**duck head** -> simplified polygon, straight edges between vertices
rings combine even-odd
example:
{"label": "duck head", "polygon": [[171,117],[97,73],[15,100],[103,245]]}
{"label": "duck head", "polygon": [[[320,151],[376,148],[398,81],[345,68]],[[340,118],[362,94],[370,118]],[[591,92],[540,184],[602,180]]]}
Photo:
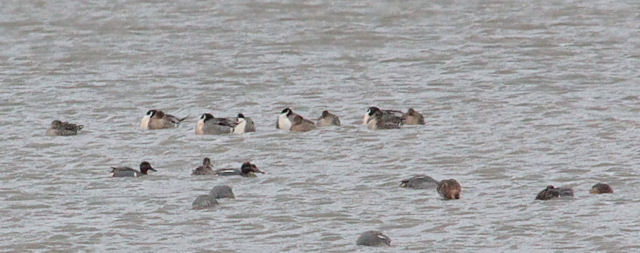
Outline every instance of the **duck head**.
{"label": "duck head", "polygon": [[143,174],[148,174],[149,169],[150,170],[158,172],[157,171],[157,170],[152,167],[151,166],[149,162],[145,161],[143,161],[140,165],[140,172]]}
{"label": "duck head", "polygon": [[211,162],[209,158],[207,157],[206,156],[203,160],[203,166],[205,167],[209,167],[211,166]]}
{"label": "duck head", "polygon": [[284,109],[283,109],[280,114],[282,115],[289,116],[292,112],[292,110],[288,107]]}
{"label": "duck head", "polygon": [[264,174],[266,173],[258,169],[258,167],[254,164],[251,163],[247,161],[248,162],[244,162],[241,167],[241,173],[243,174],[260,173]]}

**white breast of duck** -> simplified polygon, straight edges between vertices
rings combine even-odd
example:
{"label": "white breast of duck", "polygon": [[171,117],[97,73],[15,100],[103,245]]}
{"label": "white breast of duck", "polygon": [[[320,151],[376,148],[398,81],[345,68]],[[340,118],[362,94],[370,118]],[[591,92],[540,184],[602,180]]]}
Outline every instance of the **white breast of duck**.
{"label": "white breast of duck", "polygon": [[292,123],[287,114],[280,114],[278,117],[278,128],[288,130],[291,128],[292,124]]}

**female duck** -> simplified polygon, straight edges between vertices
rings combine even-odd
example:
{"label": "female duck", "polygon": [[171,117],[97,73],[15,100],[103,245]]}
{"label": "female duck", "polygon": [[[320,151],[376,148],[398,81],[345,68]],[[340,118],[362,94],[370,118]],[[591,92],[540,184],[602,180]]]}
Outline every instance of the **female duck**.
{"label": "female duck", "polygon": [[67,136],[76,135],[78,131],[82,129],[84,125],[79,125],[66,122],[63,122],[59,120],[55,120],[51,122],[50,127],[46,132],[45,134],[48,136]]}
{"label": "female duck", "polygon": [[212,171],[211,163],[210,159],[207,157],[203,159],[203,164],[192,171],[192,175],[213,175],[214,173],[213,169]]}
{"label": "female duck", "polygon": [[336,126],[340,126],[341,124],[338,116],[331,113],[326,110],[324,110],[321,116],[317,119],[316,126],[321,127],[334,125]]}
{"label": "female duck", "polygon": [[292,131],[300,132],[304,132],[316,129],[316,127],[313,123],[313,122],[303,119],[300,115],[296,115],[294,119],[293,124],[290,129]]}
{"label": "female duck", "polygon": [[437,187],[437,191],[443,198],[448,200],[453,199],[459,199],[460,197],[461,189],[461,185],[454,179],[449,179],[447,180],[443,180],[438,183]]}
{"label": "female duck", "polygon": [[420,113],[416,111],[412,108],[409,108],[407,113],[403,113],[403,118],[404,124],[409,125],[423,125],[425,124],[424,117]]}
{"label": "female duck", "polygon": [[600,194],[609,193],[613,193],[613,190],[610,185],[603,183],[598,183],[593,186],[592,187],[590,191],[591,194]]}

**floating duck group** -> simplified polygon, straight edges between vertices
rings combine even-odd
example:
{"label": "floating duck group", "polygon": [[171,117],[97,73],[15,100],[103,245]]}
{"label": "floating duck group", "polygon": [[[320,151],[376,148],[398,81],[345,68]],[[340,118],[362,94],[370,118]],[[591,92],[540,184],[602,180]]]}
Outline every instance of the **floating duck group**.
{"label": "floating duck group", "polygon": [[[368,129],[374,130],[383,129],[397,129],[405,125],[425,125],[424,116],[410,107],[406,113],[398,110],[384,110],[373,106],[368,108],[362,119],[362,125],[366,125]],[[195,128],[195,135],[240,134],[257,131],[253,120],[240,112],[236,117],[215,118],[212,113],[205,113],[200,116]],[[322,112],[321,116],[314,122],[303,117],[287,107],[281,111],[276,120],[276,128],[296,132],[308,132],[318,127],[341,126],[340,118],[326,110]],[[415,189],[434,189],[445,200],[460,199],[462,188],[459,182],[454,179],[447,179],[438,181],[431,177],[424,175],[419,175],[401,181],[400,187]],[[191,174],[199,175],[256,177],[256,173],[266,173],[248,161],[243,163],[239,169],[231,168],[226,168],[214,170],[210,159],[206,156],[200,166],[194,169]],[[156,109],[147,112],[140,122],[140,128],[148,130],[174,128],[179,126],[187,117],[180,118]],[[192,202],[192,208],[197,210],[210,208],[218,205],[218,198],[236,198],[230,186],[222,185],[213,188],[208,194],[199,196]],[[58,120],[53,120],[46,132],[46,136],[71,136],[77,134],[84,126]],[[149,171],[156,171],[148,161],[142,161],[139,166],[139,171],[125,166],[111,168],[110,177],[139,177],[148,175]],[[366,231],[359,236],[356,241],[356,245],[373,246],[391,246],[391,238],[378,231]],[[574,197],[573,189],[566,187],[556,187],[549,185],[535,196],[535,200],[548,200],[563,197]],[[613,193],[613,189],[608,184],[598,183],[591,188],[589,192],[593,194]]]}

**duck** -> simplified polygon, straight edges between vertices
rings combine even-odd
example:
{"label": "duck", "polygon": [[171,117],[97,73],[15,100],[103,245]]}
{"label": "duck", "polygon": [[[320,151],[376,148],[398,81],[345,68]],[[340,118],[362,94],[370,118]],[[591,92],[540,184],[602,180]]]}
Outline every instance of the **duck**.
{"label": "duck", "polygon": [[145,161],[143,161],[140,165],[140,171],[132,169],[133,168],[127,167],[114,167],[110,168],[112,169],[110,176],[113,177],[137,177],[147,175],[149,170],[158,172],[157,171],[157,170],[152,167],[151,166],[149,162]]}
{"label": "duck", "polygon": [[419,189],[431,189],[436,188],[439,182],[431,177],[429,176],[419,175],[421,176],[415,176],[401,181],[400,187],[406,188]]}
{"label": "duck", "polygon": [[363,117],[363,125],[367,125],[372,114],[372,111],[382,111],[385,120],[388,118],[398,118],[402,119],[404,114],[402,111],[396,110],[382,110],[378,107],[372,106],[373,107],[369,107]]}
{"label": "duck", "polygon": [[444,180],[441,180],[437,185],[436,191],[445,199],[447,200],[454,199],[460,199],[461,187],[461,185],[454,179],[448,179]]}
{"label": "duck", "polygon": [[556,188],[552,185],[548,185],[545,189],[538,193],[536,197],[536,200],[549,200],[554,198],[563,197],[572,197],[574,196],[573,191],[571,188],[565,187],[560,187]]}
{"label": "duck", "polygon": [[381,232],[372,230],[364,232],[357,238],[356,245],[369,246],[377,247],[382,246],[390,246],[391,240],[389,237]]}
{"label": "duck", "polygon": [[225,198],[229,198],[234,199],[235,197],[231,187],[227,185],[220,185],[213,187],[211,191],[210,190],[209,195],[216,199]]}
{"label": "duck", "polygon": [[213,169],[212,171],[211,163],[210,159],[207,157],[206,156],[203,160],[203,164],[192,171],[192,175],[213,175],[214,173]]}
{"label": "duck", "polygon": [[255,132],[255,125],[251,119],[246,117],[241,113],[238,114],[237,117],[215,118],[212,113],[203,113],[200,118],[196,125],[195,131],[196,135],[223,134],[241,134],[247,132]]}
{"label": "duck", "polygon": [[79,125],[67,122],[63,122],[59,120],[53,120],[51,123],[49,128],[47,129],[45,134],[48,136],[68,136],[77,135],[77,132],[83,128],[84,127],[83,125]]}
{"label": "duck", "polygon": [[142,119],[140,124],[140,128],[149,130],[150,129],[159,129],[174,128],[178,126],[183,121],[188,117],[179,118],[175,116],[169,114],[165,114],[162,110],[149,110],[146,114]]}
{"label": "duck", "polygon": [[610,185],[609,185],[605,183],[598,183],[594,185],[593,185],[589,192],[592,194],[601,194],[610,193],[614,193],[614,192]]}
{"label": "duck", "polygon": [[316,129],[316,127],[314,123],[308,120],[306,120],[299,115],[296,115],[294,119],[293,124],[290,129],[290,131],[301,132],[305,132],[310,131]]}
{"label": "duck", "polygon": [[407,113],[403,113],[403,116],[402,116],[404,124],[409,125],[424,125],[425,123],[423,115],[416,111],[412,108],[409,108]]}
{"label": "duck", "polygon": [[249,117],[245,117],[244,114],[240,113],[237,116],[238,125],[235,127],[233,133],[236,134],[240,134],[248,132],[255,132],[256,130],[255,124],[253,120]]}
{"label": "duck", "polygon": [[397,116],[392,114],[386,114],[382,111],[376,107],[370,107],[368,111],[369,119],[368,117],[367,128],[372,130],[383,129],[399,129],[403,123],[403,120],[401,116]]}
{"label": "duck", "polygon": [[251,163],[247,161],[243,163],[240,169],[234,169],[230,168],[226,169],[220,169],[215,171],[215,174],[219,176],[232,176],[237,175],[245,177],[256,177],[255,173],[260,173],[264,174],[265,172],[258,169],[256,165]]}
{"label": "duck", "polygon": [[276,128],[278,129],[282,129],[289,130],[293,124],[293,121],[296,115],[299,115],[295,113],[288,107],[281,111],[276,122]]}
{"label": "duck", "polygon": [[208,195],[199,195],[192,203],[192,209],[195,210],[199,210],[211,208],[216,206],[219,204],[217,200],[213,197],[211,195],[207,194]]}
{"label": "duck", "polygon": [[316,125],[318,127],[322,127],[334,125],[335,126],[340,126],[341,124],[338,116],[333,114],[326,110],[324,110],[321,115],[317,120]]}

